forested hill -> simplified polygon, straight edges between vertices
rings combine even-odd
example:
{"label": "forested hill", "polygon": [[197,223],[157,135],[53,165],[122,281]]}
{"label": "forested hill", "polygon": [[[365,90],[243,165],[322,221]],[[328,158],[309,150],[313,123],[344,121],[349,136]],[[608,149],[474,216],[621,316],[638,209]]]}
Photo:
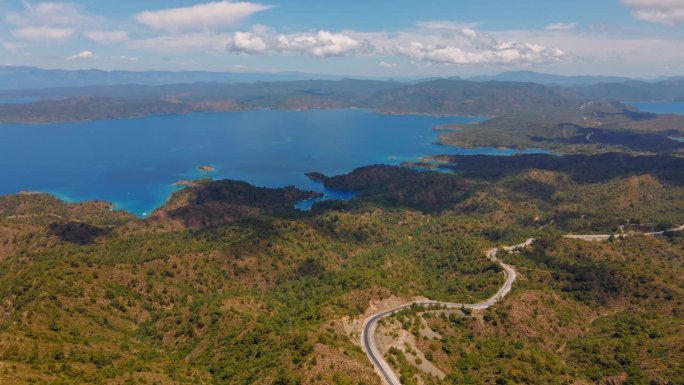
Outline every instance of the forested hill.
{"label": "forested hill", "polygon": [[[381,385],[360,344],[361,327],[367,316],[417,297],[472,304],[496,293],[504,278],[498,265],[484,257],[484,250],[534,237],[538,240],[526,251],[498,256],[519,271],[519,278],[501,304],[471,313],[406,311],[378,337],[403,348],[388,350],[391,367],[411,384],[448,385],[468,383],[583,384],[680,384],[683,338],[681,323],[684,236],[676,232],[650,238],[639,233],[678,226],[684,216],[684,189],[681,182],[681,158],[612,155],[562,157],[522,155],[503,168],[501,157],[445,157],[440,161],[457,173],[425,172],[400,167],[372,166],[329,178],[311,173],[331,187],[359,191],[354,201],[317,203],[311,212],[296,212],[291,204],[314,195],[293,188],[267,189],[236,181],[202,181],[175,194],[166,206],[142,220],[100,202],[68,204],[41,193],[0,196],[0,384],[142,384]],[[616,234],[610,241],[592,243],[561,236],[568,233]],[[430,375],[428,364],[445,374],[443,378]],[[591,164],[602,164],[599,175],[591,175]]]}
{"label": "forested hill", "polygon": [[476,82],[440,79],[413,85],[394,82],[345,79],[337,81],[314,80],[306,81],[245,83],[236,84],[202,83],[150,86],[135,85],[11,91],[0,92],[0,97],[36,98],[37,102],[20,104],[0,104],[0,122],[22,122],[33,123],[135,117],[148,115],[202,111],[238,111],[263,108],[281,109],[344,108],[352,107],[376,109],[383,112],[408,113],[487,115],[534,114],[541,110],[558,115],[576,109],[587,99],[578,93],[561,88],[529,83],[501,82]]}
{"label": "forested hill", "polygon": [[[343,79],[339,80],[310,80],[240,83],[206,82],[158,85],[143,85],[139,84],[14,90],[0,91],[0,122],[43,123],[138,117],[171,114],[185,114],[195,112],[223,112],[259,109],[279,109],[296,110],[330,108],[365,108],[387,113],[407,114],[466,115],[524,118],[529,121],[546,121],[550,119],[559,123],[589,123],[580,107],[591,101],[593,111],[600,114],[634,110],[619,102],[633,100],[682,100],[684,96],[684,81],[675,79],[652,83],[633,81],[606,83],[567,87],[528,82],[496,81],[472,81],[456,79],[434,79],[414,84],[391,81]],[[21,100],[29,103],[2,103],[2,100]]]}
{"label": "forested hill", "polygon": [[533,83],[492,81],[488,82],[479,82],[440,79],[423,83],[394,88],[377,92],[369,101],[369,105],[382,111],[406,113],[483,115],[495,116],[506,115],[536,114],[542,111],[558,114],[576,110],[586,98],[578,93],[558,87],[551,87]]}

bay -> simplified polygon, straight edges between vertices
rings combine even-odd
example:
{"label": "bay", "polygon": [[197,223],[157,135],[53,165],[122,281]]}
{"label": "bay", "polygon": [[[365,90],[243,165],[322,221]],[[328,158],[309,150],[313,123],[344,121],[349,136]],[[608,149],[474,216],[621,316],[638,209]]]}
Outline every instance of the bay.
{"label": "bay", "polygon": [[684,102],[631,102],[626,104],[628,104],[637,108],[643,111],[648,112],[660,114],[671,114],[684,115]]}
{"label": "bay", "polygon": [[[243,180],[258,186],[275,187],[294,185],[302,189],[321,192],[332,198],[349,199],[353,194],[325,190],[321,183],[309,180],[303,173],[317,171],[329,175],[347,173],[358,167],[373,164],[398,164],[428,155],[449,154],[479,154],[502,155],[543,152],[537,149],[521,150],[488,148],[466,149],[436,145],[437,133],[432,127],[445,124],[476,122],[482,118],[452,116],[444,117],[405,115],[384,115],[357,109],[282,111],[261,110],[235,113],[205,113],[124,120],[110,120],[75,123],[36,125],[0,124],[0,194],[11,194],[26,190],[51,193],[67,201],[105,200],[114,203],[117,208],[142,216],[163,205],[172,193],[180,188],[174,184],[178,181],[205,177]],[[213,172],[201,172],[199,166],[215,167]],[[304,203],[299,208],[306,209],[311,205]]]}

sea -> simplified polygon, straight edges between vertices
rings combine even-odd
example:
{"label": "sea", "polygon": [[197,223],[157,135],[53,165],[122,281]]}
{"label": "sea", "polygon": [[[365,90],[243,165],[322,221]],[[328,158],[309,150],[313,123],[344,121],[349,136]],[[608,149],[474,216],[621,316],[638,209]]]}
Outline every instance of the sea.
{"label": "sea", "polygon": [[[684,101],[682,102],[634,102],[626,103],[639,109],[643,111],[648,112],[660,114],[667,114],[684,115]],[[674,136],[670,138],[684,143],[684,136]]]}
{"label": "sea", "polygon": [[684,115],[684,101],[680,102],[630,102],[626,103],[639,109],[643,111],[660,114],[671,114]]}
{"label": "sea", "polygon": [[[333,109],[329,110],[289,111],[260,110],[230,113],[207,113],[57,124],[26,125],[22,124],[0,124],[0,194],[11,194],[23,191],[47,192],[69,202],[97,200],[112,202],[118,210],[126,210],[138,216],[147,216],[165,203],[172,193],[180,189],[175,182],[203,178],[242,180],[258,186],[281,187],[289,185],[325,194],[325,199],[351,199],[355,193],[326,190],[321,183],[310,180],[303,174],[315,171],[331,176],[350,172],[358,167],[375,164],[395,165],[429,155],[448,154],[482,154],[506,156],[511,154],[545,152],[539,149],[524,150],[488,148],[463,149],[436,144],[439,132],[432,129],[436,126],[457,123],[462,124],[476,122],[484,118],[458,116],[438,117],[410,115],[386,115],[360,109]],[[298,209],[309,210],[315,199],[297,204]],[[214,172],[199,171],[200,166],[214,167]]]}

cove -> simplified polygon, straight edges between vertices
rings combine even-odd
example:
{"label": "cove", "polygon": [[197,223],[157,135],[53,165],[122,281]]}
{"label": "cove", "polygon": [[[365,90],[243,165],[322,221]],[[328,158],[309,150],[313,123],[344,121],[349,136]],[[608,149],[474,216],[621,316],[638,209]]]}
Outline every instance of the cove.
{"label": "cove", "polygon": [[631,102],[625,103],[643,111],[648,112],[659,114],[671,114],[684,115],[684,100],[679,102]]}
{"label": "cove", "polygon": [[[432,130],[433,126],[478,121],[483,119],[457,116],[443,117],[404,115],[384,115],[358,109],[334,109],[330,110],[288,111],[259,110],[235,113],[201,113],[188,115],[160,116],[127,120],[111,120],[61,124],[32,125],[0,124],[0,194],[11,194],[26,190],[51,193],[67,201],[102,200],[112,202],[117,209],[126,210],[140,216],[162,206],[173,192],[181,188],[174,185],[178,180],[205,178],[242,180],[258,186],[275,187],[294,185],[302,189],[320,192],[334,198],[349,198],[349,193],[326,191],[320,183],[309,180],[304,174],[313,170],[331,176],[346,173],[358,167],[373,164],[397,164],[424,156],[444,154],[479,154],[502,155],[543,152],[537,149],[524,150],[487,148],[465,149],[436,145],[438,132]],[[197,168],[204,165],[215,167],[215,171],[206,173]],[[307,204],[301,204],[300,209],[307,209]]]}

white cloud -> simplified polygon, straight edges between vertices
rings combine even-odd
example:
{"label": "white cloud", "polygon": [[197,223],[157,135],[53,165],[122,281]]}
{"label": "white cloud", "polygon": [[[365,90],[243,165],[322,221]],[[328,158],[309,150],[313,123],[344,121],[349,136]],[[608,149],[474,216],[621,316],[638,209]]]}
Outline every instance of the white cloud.
{"label": "white cloud", "polygon": [[234,2],[225,0],[223,1],[213,2],[181,8],[174,8],[155,11],[148,11],[136,14],[134,17],[136,21],[150,28],[170,32],[179,32],[189,30],[197,30],[216,29],[228,26],[232,26],[258,12],[266,10],[271,8],[271,6],[248,2]]}
{"label": "white cloud", "polygon": [[[458,65],[481,64],[522,64],[555,62],[569,59],[570,55],[561,50],[527,42],[498,40],[486,33],[479,33],[470,27],[444,22],[423,22],[418,25],[419,29],[407,32],[389,33],[363,33],[351,31],[336,33],[321,31],[314,33],[275,34],[263,26],[257,26],[249,32],[235,32],[226,46],[229,52],[243,54],[298,53],[319,57],[362,55],[400,55],[406,57],[415,64],[435,64]],[[389,68],[391,64],[383,61],[382,67]]]}
{"label": "white cloud", "polygon": [[64,41],[71,37],[75,32],[75,30],[71,28],[57,28],[40,26],[42,27],[27,27],[14,30],[11,33],[14,37],[21,40],[36,41]]}
{"label": "white cloud", "polygon": [[250,32],[236,32],[227,44],[228,44],[227,48],[230,52],[250,54],[262,54],[266,53],[272,49],[271,45],[266,42],[266,38],[258,35],[258,34]]}
{"label": "white cloud", "polygon": [[555,31],[564,30],[573,30],[577,28],[579,24],[576,22],[566,23],[562,22],[558,22],[556,23],[552,23],[548,24],[545,28],[547,30]]}
{"label": "white cloud", "polygon": [[250,32],[235,32],[227,43],[226,47],[229,52],[241,54],[295,53],[305,54],[317,57],[341,56],[372,53],[374,49],[368,41],[356,39],[345,33],[334,33],[322,30],[315,33],[275,34],[262,26],[257,26]]}
{"label": "white cloud", "polygon": [[393,68],[397,67],[397,65],[396,63],[392,63],[384,61],[380,61],[378,64],[378,66],[385,68]]}
{"label": "white cloud", "polygon": [[520,65],[546,63],[565,61],[571,58],[569,54],[559,49],[524,41],[506,40],[497,39],[487,33],[478,32],[469,27],[463,27],[450,33],[436,35],[429,35],[419,39],[411,40],[406,44],[395,44],[394,51],[408,58],[411,62],[419,64],[472,65],[476,64],[497,65],[516,64]]}
{"label": "white cloud", "polygon": [[432,64],[470,65],[475,64],[522,64],[541,63],[560,60],[566,53],[556,49],[549,49],[545,47],[526,43],[508,42],[502,42],[491,49],[474,51],[466,51],[456,46],[440,46],[426,45],[418,42],[414,42],[407,47],[399,47],[397,51],[415,62],[422,62]]}
{"label": "white cloud", "polygon": [[684,1],[680,0],[622,0],[622,3],[634,9],[632,15],[639,20],[671,26],[684,22]]}
{"label": "white cloud", "polygon": [[120,30],[105,31],[99,30],[92,30],[84,33],[84,37],[85,36],[95,42],[102,44],[107,44],[120,43],[125,42],[129,40],[129,36],[128,32]]}
{"label": "white cloud", "polygon": [[92,25],[97,22],[97,18],[88,14],[78,5],[72,3],[56,2],[42,2],[34,4],[27,1],[23,1],[24,9],[20,12],[12,12],[6,15],[5,20],[9,23],[18,26],[26,27],[30,26],[43,25],[54,27],[73,27],[79,25]]}
{"label": "white cloud", "polygon": [[39,42],[43,41],[58,42],[67,40],[75,34],[77,28],[101,23],[100,19],[87,13],[77,4],[62,2],[42,2],[34,3],[22,0],[23,8],[19,11],[7,13],[4,18],[7,23],[16,27],[11,32],[12,36],[19,40]]}
{"label": "white cloud", "polygon": [[115,57],[115,59],[126,61],[136,61],[140,60],[136,57],[122,55],[122,56]]}
{"label": "white cloud", "polygon": [[87,60],[95,58],[95,56],[93,52],[87,50],[68,57],[65,59],[69,61],[80,60]]}
{"label": "white cloud", "polygon": [[648,37],[619,35],[610,33],[597,32],[557,31],[552,32],[540,30],[511,30],[500,32],[511,39],[519,41],[527,41],[542,45],[557,47],[562,50],[573,53],[570,61],[553,63],[555,73],[561,69],[565,72],[571,74],[591,73],[592,74],[601,73],[632,76],[653,76],[654,68],[658,68],[665,63],[684,63],[684,52],[681,41],[677,36]]}

